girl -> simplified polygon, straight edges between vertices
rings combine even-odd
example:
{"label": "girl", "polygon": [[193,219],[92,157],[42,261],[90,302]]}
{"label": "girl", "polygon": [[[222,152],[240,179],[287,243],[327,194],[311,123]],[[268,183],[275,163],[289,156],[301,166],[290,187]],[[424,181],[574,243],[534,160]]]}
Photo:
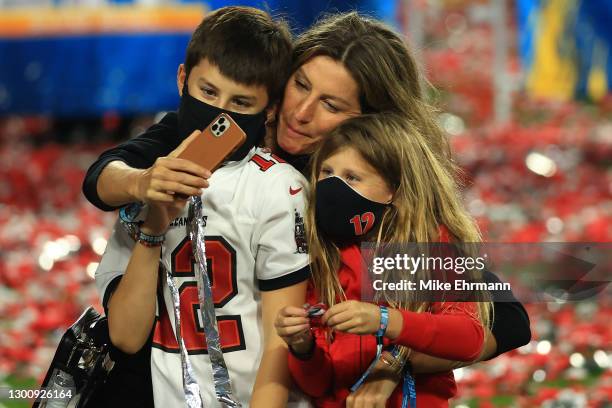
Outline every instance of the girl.
{"label": "girl", "polygon": [[[388,314],[376,304],[361,302],[363,287],[370,282],[361,282],[363,261],[359,242],[375,240],[378,249],[382,243],[433,242],[441,239],[439,230],[447,230],[456,242],[479,242],[480,237],[477,227],[462,206],[455,182],[423,137],[403,116],[375,114],[357,117],[344,122],[326,138],[312,160],[311,180],[314,186],[309,202],[308,223],[309,248],[313,275],[308,298],[310,304],[321,302],[330,307],[321,318],[322,327],[311,328],[306,310],[288,305],[279,312],[275,324],[278,333],[290,347],[289,367],[295,382],[306,393],[315,398],[315,405],[322,407],[344,406],[351,387],[357,381],[376,355],[376,342],[373,334],[386,324],[385,343],[400,345],[422,353],[453,360],[470,361],[479,357],[484,340],[485,327],[489,325],[489,305],[485,302],[418,302],[403,291],[397,300],[383,295],[382,303],[389,305]],[[417,407],[445,407],[457,391],[451,371],[416,377]],[[386,406],[401,407],[402,387],[398,385]],[[373,214],[362,229],[355,228],[355,214]],[[391,365],[399,365],[392,355],[384,355],[382,359]],[[485,300],[484,294],[478,294],[477,299]]]}

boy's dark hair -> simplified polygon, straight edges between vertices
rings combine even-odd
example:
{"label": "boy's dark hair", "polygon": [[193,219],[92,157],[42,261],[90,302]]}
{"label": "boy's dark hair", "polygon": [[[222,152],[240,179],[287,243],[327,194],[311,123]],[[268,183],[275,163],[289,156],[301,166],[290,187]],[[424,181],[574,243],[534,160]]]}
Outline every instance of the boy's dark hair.
{"label": "boy's dark hair", "polygon": [[218,67],[222,74],[237,82],[248,85],[261,85],[267,87],[269,104],[279,101],[291,69],[292,39],[287,25],[283,20],[275,21],[265,12],[252,7],[231,6],[221,8],[207,15],[193,33],[186,51],[185,68],[186,74],[204,58]]}

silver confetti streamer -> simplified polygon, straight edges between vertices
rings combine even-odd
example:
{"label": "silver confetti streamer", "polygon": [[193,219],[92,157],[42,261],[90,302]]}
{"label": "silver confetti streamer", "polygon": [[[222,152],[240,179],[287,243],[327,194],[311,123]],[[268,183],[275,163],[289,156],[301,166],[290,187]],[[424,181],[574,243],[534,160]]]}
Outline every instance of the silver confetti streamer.
{"label": "silver confetti streamer", "polygon": [[212,366],[213,378],[217,400],[231,407],[241,407],[240,403],[233,398],[231,384],[227,367],[223,357],[218,330],[211,287],[207,271],[204,226],[204,219],[202,215],[202,202],[200,196],[191,197],[189,205],[188,226],[194,256],[198,267],[195,269],[200,309],[208,353]]}
{"label": "silver confetti streamer", "polygon": [[180,350],[183,379],[183,386],[186,404],[188,408],[203,408],[203,402],[200,393],[200,389],[194,374],[193,370],[181,332],[180,303],[180,299],[179,292],[170,273],[164,268],[163,268],[166,273],[166,279],[172,295],[173,305],[173,309],[175,320],[175,334]]}

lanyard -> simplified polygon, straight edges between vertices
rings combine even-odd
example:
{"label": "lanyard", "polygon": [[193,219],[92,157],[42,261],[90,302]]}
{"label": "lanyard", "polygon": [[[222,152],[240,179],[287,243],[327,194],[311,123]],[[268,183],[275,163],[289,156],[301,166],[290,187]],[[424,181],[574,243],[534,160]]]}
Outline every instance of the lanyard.
{"label": "lanyard", "polygon": [[350,389],[351,392],[355,392],[363,383],[369,375],[374,368],[380,357],[382,353],[383,343],[383,339],[388,323],[388,311],[387,307],[383,306],[379,306],[381,315],[380,325],[378,330],[375,335],[377,344],[376,355],[374,359],[360,378]]}
{"label": "lanyard", "polygon": [[[355,392],[364,382],[370,374],[379,360],[382,353],[383,343],[383,339],[388,323],[388,309],[384,306],[379,306],[381,311],[381,321],[380,326],[375,335],[376,336],[377,346],[376,355],[374,359],[360,378],[350,389],[351,392]],[[404,370],[402,390],[402,408],[416,408],[416,390],[415,381],[408,366]],[[392,354],[394,358],[398,358],[398,354],[399,348],[394,347]]]}
{"label": "lanyard", "polygon": [[416,408],[416,390],[414,377],[411,374],[409,368],[405,368],[402,391],[402,408]]}

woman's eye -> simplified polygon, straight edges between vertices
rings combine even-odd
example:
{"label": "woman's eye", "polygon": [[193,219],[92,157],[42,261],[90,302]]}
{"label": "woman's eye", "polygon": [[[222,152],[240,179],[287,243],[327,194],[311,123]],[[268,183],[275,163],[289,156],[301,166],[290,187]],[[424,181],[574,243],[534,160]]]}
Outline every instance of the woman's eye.
{"label": "woman's eye", "polygon": [[339,110],[337,107],[330,103],[326,101],[323,102],[323,103],[326,109],[332,113],[336,113],[340,111]]}
{"label": "woman's eye", "polygon": [[307,85],[303,82],[301,80],[295,79],[294,81],[296,86],[301,89],[307,90]]}

